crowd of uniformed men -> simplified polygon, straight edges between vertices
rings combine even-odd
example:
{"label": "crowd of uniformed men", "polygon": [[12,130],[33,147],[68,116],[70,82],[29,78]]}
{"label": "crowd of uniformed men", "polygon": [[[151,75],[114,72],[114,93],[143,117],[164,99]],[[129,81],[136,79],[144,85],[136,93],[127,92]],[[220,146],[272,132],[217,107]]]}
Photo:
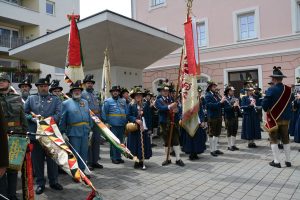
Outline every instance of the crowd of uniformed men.
{"label": "crowd of uniformed men", "polygon": [[[80,169],[88,175],[87,165],[90,170],[104,167],[99,163],[100,157],[100,144],[104,142],[88,111],[90,110],[105,123],[120,141],[124,141],[134,156],[137,156],[140,161],[134,164],[134,168],[146,169],[144,160],[152,157],[153,137],[162,136],[166,155],[168,151],[168,145],[171,126],[173,126],[172,140],[170,140],[171,154],[176,157],[175,165],[186,166],[180,157],[182,151],[188,154],[190,160],[199,159],[198,155],[206,151],[206,141],[209,142],[210,154],[215,157],[224,154],[218,147],[223,120],[227,131],[228,151],[235,151],[239,149],[236,144],[239,122],[238,118],[242,117],[242,124],[241,139],[248,140],[248,148],[257,148],[255,140],[261,139],[261,132],[262,110],[268,112],[280,99],[284,89],[282,81],[284,77],[280,67],[275,67],[271,77],[270,86],[263,95],[259,88],[250,80],[246,81],[239,97],[234,96],[235,87],[229,85],[225,87],[224,95],[220,95],[218,87],[215,82],[210,81],[204,95],[202,95],[202,89],[198,88],[199,111],[198,116],[199,127],[194,137],[190,137],[181,126],[182,107],[181,94],[176,98],[174,86],[166,81],[161,81],[158,88],[159,95],[155,96],[148,90],[144,90],[138,85],[130,91],[115,85],[110,89],[111,97],[106,99],[102,103],[94,88],[95,82],[92,75],[87,75],[84,80],[72,84],[68,93],[69,99],[62,92],[63,88],[59,86],[59,80],[51,80],[49,75],[45,78],[40,78],[35,84],[38,93],[30,94],[31,84],[28,78],[18,85],[22,96],[11,90],[10,77],[5,73],[0,73],[0,105],[2,129],[7,126],[7,130],[1,130],[0,184],[0,194],[5,196],[12,200],[16,199],[17,177],[17,171],[8,168],[8,149],[6,133],[25,133],[30,132],[30,141],[34,146],[32,154],[33,167],[36,185],[36,195],[44,192],[46,182],[44,174],[44,166],[46,160],[49,185],[53,190],[63,190],[63,186],[58,183],[58,166],[46,153],[35,137],[37,126],[37,120],[41,118],[53,117],[65,139],[75,149],[82,159],[78,159]],[[285,153],[285,165],[291,168],[289,134],[294,136],[294,142],[300,142],[300,121],[299,117],[300,103],[300,92],[295,92],[291,97],[276,120],[278,127],[269,132],[271,147],[274,158],[269,164],[274,167],[281,167],[278,148],[283,148]],[[110,155],[112,163],[117,164],[125,163],[116,147],[111,146]],[[135,123],[138,128],[130,132],[125,130],[128,123]],[[162,162],[163,166],[173,163],[168,155],[167,159]],[[170,118],[171,113],[175,113],[174,119]]]}

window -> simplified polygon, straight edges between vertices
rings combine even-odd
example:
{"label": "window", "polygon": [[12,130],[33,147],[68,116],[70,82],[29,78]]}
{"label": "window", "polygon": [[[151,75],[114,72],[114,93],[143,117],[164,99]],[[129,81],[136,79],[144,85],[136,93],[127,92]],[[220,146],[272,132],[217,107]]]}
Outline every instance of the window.
{"label": "window", "polygon": [[254,12],[250,13],[241,15],[238,16],[239,36],[239,39],[242,40],[251,39],[256,38],[255,21],[255,13]]}
{"label": "window", "polygon": [[55,9],[54,11],[55,6],[55,3],[50,1],[46,1],[46,13],[51,15],[55,15],[54,14]]}
{"label": "window", "polygon": [[166,2],[165,1],[167,0],[151,0],[151,7],[153,7],[165,4]]}
{"label": "window", "polygon": [[197,23],[197,27],[198,39],[198,46],[200,47],[207,46],[206,31],[205,23],[203,22],[201,23]]}
{"label": "window", "polygon": [[0,46],[3,47],[12,48],[16,46],[19,42],[19,31],[17,30],[5,27],[0,27]]}
{"label": "window", "polygon": [[21,1],[19,0],[5,0],[5,1],[16,4],[21,5]]}

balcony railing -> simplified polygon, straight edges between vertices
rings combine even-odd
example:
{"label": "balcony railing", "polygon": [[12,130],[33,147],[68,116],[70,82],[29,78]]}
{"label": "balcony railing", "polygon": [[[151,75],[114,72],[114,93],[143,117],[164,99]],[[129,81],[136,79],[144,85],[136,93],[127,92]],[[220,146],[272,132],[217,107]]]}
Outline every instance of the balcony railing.
{"label": "balcony railing", "polygon": [[13,48],[20,46],[30,41],[31,40],[19,37],[3,36],[0,35],[0,47]]}

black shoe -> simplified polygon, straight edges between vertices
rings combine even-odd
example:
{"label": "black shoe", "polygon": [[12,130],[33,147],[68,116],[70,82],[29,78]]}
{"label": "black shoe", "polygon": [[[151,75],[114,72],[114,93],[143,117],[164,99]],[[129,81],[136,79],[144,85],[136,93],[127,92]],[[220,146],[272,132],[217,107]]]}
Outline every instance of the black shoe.
{"label": "black shoe", "polygon": [[117,160],[112,160],[112,163],[115,164],[119,164],[121,163]]}
{"label": "black shoe", "polygon": [[177,155],[175,155],[175,151],[173,151],[169,154],[174,157]]}
{"label": "black shoe", "polygon": [[139,162],[135,162],[134,164],[134,168],[137,169],[140,167],[140,163]]}
{"label": "black shoe", "polygon": [[234,146],[226,148],[230,151],[235,151],[233,147]]}
{"label": "black shoe", "polygon": [[215,157],[219,156],[214,152],[209,153],[214,157]]}
{"label": "black shoe", "polygon": [[124,163],[124,160],[120,159],[116,160],[120,162],[118,163]]}
{"label": "black shoe", "polygon": [[191,161],[196,159],[194,157],[192,154],[189,156],[189,158]]}
{"label": "black shoe", "polygon": [[270,165],[270,166],[278,168],[281,168],[281,164],[279,163],[275,163],[274,160],[268,164]]}
{"label": "black shoe", "polygon": [[256,148],[257,147],[255,143],[249,143],[248,146],[248,148]]}
{"label": "black shoe", "polygon": [[235,146],[233,146],[231,147],[235,150],[239,150],[239,148]]}
{"label": "black shoe", "polygon": [[158,145],[153,143],[152,142],[151,147],[156,147]]}
{"label": "black shoe", "polygon": [[45,186],[37,186],[35,193],[38,195],[42,194],[44,192],[45,188]]}
{"label": "black shoe", "polygon": [[194,159],[196,160],[200,159],[197,154],[194,154]]}
{"label": "black shoe", "polygon": [[181,166],[181,167],[185,166],[185,165],[181,159],[176,161],[176,165]]}
{"label": "black shoe", "polygon": [[58,183],[54,183],[56,184],[50,184],[50,188],[54,189],[55,190],[63,190],[63,186]]}
{"label": "black shoe", "polygon": [[224,154],[222,151],[218,150],[217,151],[216,149],[215,154],[220,155]]}
{"label": "black shoe", "polygon": [[291,165],[292,167],[291,162],[285,162],[286,167],[291,167]]}
{"label": "black shoe", "polygon": [[165,160],[162,164],[162,166],[165,166],[171,164],[171,160]]}
{"label": "black shoe", "polygon": [[102,169],[103,167],[104,166],[98,163],[95,163],[91,165],[93,166],[91,167],[95,168]]}
{"label": "black shoe", "polygon": [[93,171],[94,169],[94,167],[89,165],[88,167],[90,171]]}
{"label": "black shoe", "polygon": [[278,144],[278,148],[281,149],[283,149],[283,144]]}

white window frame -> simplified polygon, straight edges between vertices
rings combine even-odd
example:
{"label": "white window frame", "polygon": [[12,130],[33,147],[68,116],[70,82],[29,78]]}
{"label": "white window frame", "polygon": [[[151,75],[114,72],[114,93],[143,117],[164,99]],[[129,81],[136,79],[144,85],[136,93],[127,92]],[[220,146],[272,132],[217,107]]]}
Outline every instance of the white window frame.
{"label": "white window frame", "polygon": [[223,76],[224,78],[223,83],[224,85],[228,85],[228,76],[229,72],[244,71],[258,70],[258,83],[262,90],[263,90],[263,79],[262,74],[263,76],[262,70],[262,66],[260,65],[257,65],[253,66],[247,66],[239,67],[229,68],[225,68],[223,71]]}
{"label": "white window frame", "polygon": [[295,85],[297,85],[298,84],[296,78],[299,77],[300,77],[300,66],[299,66],[295,68]]}
{"label": "white window frame", "polygon": [[[249,8],[238,10],[234,12],[233,13],[233,23],[234,41],[235,43],[240,42],[251,40],[260,39],[260,22],[259,7],[252,7],[254,8]],[[247,39],[240,39],[240,30],[239,25],[240,27],[239,20],[239,16],[244,15],[249,13],[254,13],[254,28],[256,33],[256,37]]]}
{"label": "white window frame", "polygon": [[[201,48],[205,48],[209,46],[209,40],[208,25],[208,18],[203,18],[198,20],[197,19],[196,23],[198,27],[198,24],[203,24],[204,22],[205,30],[206,44],[202,46],[201,47],[198,39],[198,47]],[[198,28],[197,26],[197,32],[199,38],[200,36],[198,32]]]}
{"label": "white window frame", "polygon": [[[45,8],[46,14],[53,16],[55,15],[55,2],[48,0],[46,0],[46,7]],[[47,10],[47,6],[48,2],[50,4],[52,4],[53,8],[53,13],[48,13]]]}
{"label": "white window frame", "polygon": [[167,0],[164,0],[165,2],[161,4],[156,5],[152,5],[152,1],[154,0],[149,0],[149,10],[148,8],[149,11],[163,7],[166,7],[167,5]]}
{"label": "white window frame", "polygon": [[300,0],[291,0],[291,11],[292,27],[292,32],[295,34],[300,32],[300,10],[299,8]]}

